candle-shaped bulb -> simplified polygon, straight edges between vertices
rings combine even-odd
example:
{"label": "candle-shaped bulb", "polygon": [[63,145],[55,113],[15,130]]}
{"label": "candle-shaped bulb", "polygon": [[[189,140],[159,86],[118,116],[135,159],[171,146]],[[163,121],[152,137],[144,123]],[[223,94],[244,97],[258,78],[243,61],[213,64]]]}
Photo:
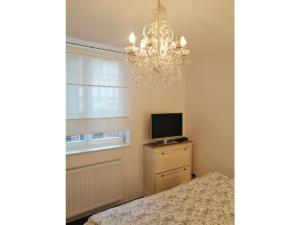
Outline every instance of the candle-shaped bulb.
{"label": "candle-shaped bulb", "polygon": [[134,44],[136,39],[134,33],[132,32],[129,36],[129,42],[132,44]]}
{"label": "candle-shaped bulb", "polygon": [[141,39],[143,40],[140,42],[140,49],[144,49],[146,47],[146,43],[145,39]]}
{"label": "candle-shaped bulb", "polygon": [[180,46],[183,47],[187,44],[187,43],[186,39],[182,36],[180,39]]}

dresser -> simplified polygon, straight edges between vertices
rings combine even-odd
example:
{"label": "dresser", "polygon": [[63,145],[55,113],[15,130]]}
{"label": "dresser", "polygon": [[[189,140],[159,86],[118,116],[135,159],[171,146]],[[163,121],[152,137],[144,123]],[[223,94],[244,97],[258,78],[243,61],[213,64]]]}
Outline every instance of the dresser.
{"label": "dresser", "polygon": [[150,195],[159,192],[169,189],[183,183],[187,182],[191,180],[192,156],[192,141],[187,142],[174,144],[162,145],[152,144],[146,144],[143,146],[144,168],[144,176],[143,187],[144,196]]}

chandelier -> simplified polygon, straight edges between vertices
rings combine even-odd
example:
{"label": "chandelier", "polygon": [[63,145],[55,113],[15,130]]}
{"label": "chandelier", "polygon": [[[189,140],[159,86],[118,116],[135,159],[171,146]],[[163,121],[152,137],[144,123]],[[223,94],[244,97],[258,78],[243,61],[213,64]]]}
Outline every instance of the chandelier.
{"label": "chandelier", "polygon": [[172,83],[181,81],[182,77],[181,65],[186,62],[186,57],[190,51],[186,46],[187,42],[183,36],[174,38],[174,33],[172,29],[164,19],[166,12],[165,7],[158,0],[156,8],[152,10],[154,21],[143,28],[143,37],[138,47],[135,44],[136,38],[133,32],[129,36],[130,45],[125,48],[126,52],[127,60],[131,65],[131,71],[134,76],[135,81],[138,87],[142,83],[147,84],[152,80],[160,80],[165,87]]}

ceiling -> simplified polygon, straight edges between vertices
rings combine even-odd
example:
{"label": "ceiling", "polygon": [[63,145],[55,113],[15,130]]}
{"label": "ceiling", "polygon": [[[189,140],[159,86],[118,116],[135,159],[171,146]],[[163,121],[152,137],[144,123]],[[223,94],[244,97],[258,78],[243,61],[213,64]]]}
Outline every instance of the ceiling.
{"label": "ceiling", "polygon": [[[141,39],[142,30],[144,26],[152,21],[152,16],[150,11],[156,6],[156,0],[66,0],[67,16],[67,36],[84,40],[124,48],[128,43],[128,36],[132,31],[137,35],[138,41]],[[176,35],[180,36],[182,35],[186,37],[192,56],[200,56],[215,53],[233,50],[234,42],[234,0],[161,0],[161,2],[167,9],[168,13],[166,19],[174,30]]]}

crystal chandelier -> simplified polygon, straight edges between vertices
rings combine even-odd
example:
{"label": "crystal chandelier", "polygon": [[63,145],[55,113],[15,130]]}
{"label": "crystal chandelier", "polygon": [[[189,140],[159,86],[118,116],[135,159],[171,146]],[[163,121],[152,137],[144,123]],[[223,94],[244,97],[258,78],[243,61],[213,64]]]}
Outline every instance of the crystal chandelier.
{"label": "crystal chandelier", "polygon": [[185,63],[185,60],[190,51],[186,46],[187,42],[183,35],[179,40],[178,36],[174,41],[174,33],[172,29],[165,20],[163,20],[166,13],[165,7],[158,0],[156,8],[152,10],[154,21],[143,28],[143,37],[139,46],[135,45],[136,38],[133,32],[129,36],[130,45],[125,48],[127,57],[127,62],[131,63],[131,70],[138,87],[142,83],[147,84],[152,80],[160,80],[164,86],[167,86],[173,82],[180,82],[182,78],[181,65]]}

